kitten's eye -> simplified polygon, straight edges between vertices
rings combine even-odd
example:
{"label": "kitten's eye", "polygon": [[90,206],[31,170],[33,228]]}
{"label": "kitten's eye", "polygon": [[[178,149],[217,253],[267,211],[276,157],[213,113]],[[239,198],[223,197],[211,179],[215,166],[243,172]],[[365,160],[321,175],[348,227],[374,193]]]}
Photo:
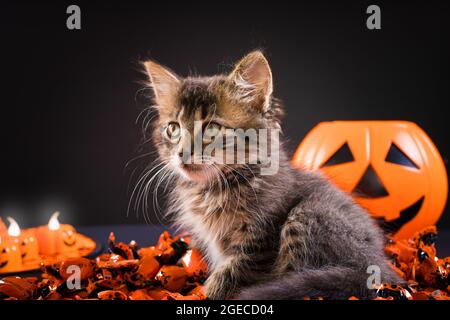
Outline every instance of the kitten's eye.
{"label": "kitten's eye", "polygon": [[173,142],[177,142],[177,141],[180,137],[181,133],[181,129],[178,123],[174,122],[170,122],[166,129],[166,134],[169,140],[170,140]]}
{"label": "kitten's eye", "polygon": [[204,141],[209,142],[213,140],[216,136],[220,134],[222,126],[219,124],[214,122],[210,122],[204,129],[203,138]]}

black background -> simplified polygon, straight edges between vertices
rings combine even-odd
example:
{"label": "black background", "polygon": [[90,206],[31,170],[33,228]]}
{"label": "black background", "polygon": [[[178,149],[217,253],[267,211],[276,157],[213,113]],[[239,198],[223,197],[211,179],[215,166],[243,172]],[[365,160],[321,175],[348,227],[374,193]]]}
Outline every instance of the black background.
{"label": "black background", "polygon": [[[264,48],[273,70],[276,95],[285,101],[288,115],[283,123],[291,155],[304,135],[319,121],[343,119],[399,119],[415,121],[431,136],[447,163],[450,147],[446,110],[449,106],[449,26],[450,6],[444,2],[372,2],[380,5],[382,13],[382,30],[371,31],[366,28],[366,9],[370,2],[315,1],[303,4],[275,1],[266,4],[261,1],[200,1],[91,2],[51,3],[2,3],[0,14],[1,51],[0,142],[0,216],[13,215],[23,226],[45,223],[53,210],[62,210],[62,221],[83,225],[145,222],[142,216],[136,217],[136,211],[126,215],[129,194],[127,189],[132,171],[152,159],[151,155],[131,163],[128,169],[124,165],[139,154],[136,150],[141,136],[135,119],[148,102],[139,82],[145,79],[137,63],[144,58],[153,58],[170,67],[182,76],[191,73],[208,74],[228,71],[232,63],[254,48]],[[82,12],[82,31],[71,31],[66,28],[66,9],[69,4],[79,4]],[[450,227],[450,215],[447,209],[439,226]]]}

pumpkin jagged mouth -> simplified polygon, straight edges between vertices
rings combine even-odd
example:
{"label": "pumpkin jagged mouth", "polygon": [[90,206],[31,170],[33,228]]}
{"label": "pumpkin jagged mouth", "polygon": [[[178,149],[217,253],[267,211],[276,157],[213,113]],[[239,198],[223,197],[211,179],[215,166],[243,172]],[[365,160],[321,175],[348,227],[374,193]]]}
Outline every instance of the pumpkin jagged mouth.
{"label": "pumpkin jagged mouth", "polygon": [[4,268],[8,263],[8,261],[3,261],[5,262],[0,263],[0,269]]}
{"label": "pumpkin jagged mouth", "polygon": [[400,217],[392,220],[387,220],[384,218],[376,218],[376,220],[382,229],[389,234],[397,232],[402,227],[416,217],[421,208],[424,201],[425,196],[422,196],[419,200],[414,203],[400,212]]}

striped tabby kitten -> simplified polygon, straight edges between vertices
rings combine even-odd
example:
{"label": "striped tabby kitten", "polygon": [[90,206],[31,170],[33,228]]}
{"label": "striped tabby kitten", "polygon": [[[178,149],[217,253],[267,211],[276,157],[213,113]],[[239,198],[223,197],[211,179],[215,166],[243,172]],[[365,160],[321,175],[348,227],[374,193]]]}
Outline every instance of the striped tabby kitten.
{"label": "striped tabby kitten", "polygon": [[[206,282],[206,294],[212,299],[238,298],[245,299],[301,299],[306,296],[320,296],[333,299],[343,299],[353,295],[367,298],[373,295],[367,284],[369,266],[376,265],[381,269],[381,280],[396,284],[399,280],[387,263],[383,250],[384,239],[382,233],[366,212],[352,201],[350,197],[337,189],[319,175],[291,168],[289,160],[280,146],[277,173],[262,175],[263,163],[215,164],[214,156],[205,157],[195,151],[184,152],[199,135],[203,149],[221,132],[228,128],[279,130],[283,108],[272,95],[273,88],[271,70],[267,61],[261,52],[255,51],[244,57],[229,75],[182,78],[152,60],[144,63],[153,91],[157,115],[152,134],[161,162],[175,180],[169,202],[175,225],[191,234],[194,245],[202,250],[210,266],[210,275]],[[195,130],[194,121],[202,121],[201,130]],[[253,148],[245,148],[246,156],[258,151]],[[209,133],[208,139],[202,138],[202,133]],[[202,163],[192,163],[195,158]]]}

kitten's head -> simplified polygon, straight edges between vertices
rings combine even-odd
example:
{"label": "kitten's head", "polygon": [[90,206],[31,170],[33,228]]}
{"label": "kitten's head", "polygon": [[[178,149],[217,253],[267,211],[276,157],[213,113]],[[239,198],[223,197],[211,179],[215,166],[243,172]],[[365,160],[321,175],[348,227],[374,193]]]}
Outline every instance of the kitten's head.
{"label": "kitten's head", "polygon": [[261,129],[280,129],[281,107],[272,96],[273,84],[271,69],[264,55],[259,51],[253,51],[238,62],[230,74],[207,77],[192,77],[182,78],[166,68],[152,61],[148,61],[144,63],[154,95],[155,108],[158,116],[153,125],[153,139],[158,151],[160,159],[182,178],[193,182],[204,183],[220,177],[220,173],[226,173],[249,167],[250,158],[257,156],[261,141],[254,147],[248,147],[249,139],[244,149],[245,157],[244,163],[237,161],[234,154],[233,160],[225,159],[226,152],[232,150],[237,151],[235,147],[230,148],[230,143],[237,143],[236,140],[226,140],[232,130],[241,129],[247,133],[249,128],[257,131]]}

